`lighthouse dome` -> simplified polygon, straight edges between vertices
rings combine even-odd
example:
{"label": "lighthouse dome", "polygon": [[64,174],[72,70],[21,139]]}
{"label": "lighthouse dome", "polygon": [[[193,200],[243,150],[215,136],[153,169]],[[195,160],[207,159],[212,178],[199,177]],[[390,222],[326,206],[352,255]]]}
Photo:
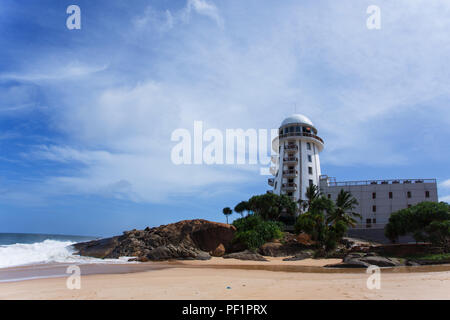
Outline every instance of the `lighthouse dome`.
{"label": "lighthouse dome", "polygon": [[282,127],[289,124],[302,124],[314,127],[314,126],[311,120],[305,116],[301,114],[293,114],[282,121],[281,126]]}

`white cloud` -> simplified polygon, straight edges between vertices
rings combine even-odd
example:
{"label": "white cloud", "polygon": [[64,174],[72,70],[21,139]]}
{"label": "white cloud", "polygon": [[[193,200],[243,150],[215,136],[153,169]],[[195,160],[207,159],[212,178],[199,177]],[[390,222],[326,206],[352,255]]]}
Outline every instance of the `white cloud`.
{"label": "white cloud", "polygon": [[[51,65],[42,67],[41,65],[35,67],[37,70],[36,71],[30,70],[20,73],[6,73],[0,74],[0,79],[5,80],[12,80],[28,82],[50,81],[55,80],[73,79],[75,78],[88,76],[93,74],[99,72],[106,70],[108,65],[94,66],[82,63],[78,61],[71,61],[66,64],[58,66]],[[41,70],[45,70],[45,73],[40,73]]]}
{"label": "white cloud", "polygon": [[450,179],[449,179],[447,180],[446,180],[440,183],[439,186],[441,188],[450,188]]}
{"label": "white cloud", "polygon": [[190,22],[193,13],[207,17],[214,21],[220,29],[224,27],[224,20],[220,14],[218,9],[215,5],[204,0],[188,0],[185,7],[179,10],[173,12],[169,10],[160,11],[151,6],[149,6],[145,9],[144,14],[136,17],[131,21],[137,30],[145,30],[154,29],[160,32],[167,32],[177,25],[184,25]]}

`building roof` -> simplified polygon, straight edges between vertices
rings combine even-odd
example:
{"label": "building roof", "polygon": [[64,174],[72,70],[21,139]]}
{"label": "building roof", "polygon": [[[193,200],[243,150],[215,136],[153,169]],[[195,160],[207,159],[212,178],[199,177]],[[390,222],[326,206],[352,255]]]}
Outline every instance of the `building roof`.
{"label": "building roof", "polygon": [[303,124],[308,125],[314,127],[314,126],[311,120],[305,116],[301,114],[292,114],[292,115],[283,120],[283,121],[280,126],[284,126],[290,124]]}

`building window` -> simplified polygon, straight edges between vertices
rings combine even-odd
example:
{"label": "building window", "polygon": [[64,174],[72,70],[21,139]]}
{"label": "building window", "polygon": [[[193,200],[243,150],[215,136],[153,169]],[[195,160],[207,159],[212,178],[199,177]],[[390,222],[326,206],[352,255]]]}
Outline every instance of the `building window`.
{"label": "building window", "polygon": [[372,211],[375,212],[376,212],[376,205],[373,205],[372,207]]}
{"label": "building window", "polygon": [[389,192],[389,199],[392,199],[393,197],[393,192]]}
{"label": "building window", "polygon": [[376,219],[374,217],[372,220],[375,225],[376,223]]}
{"label": "building window", "polygon": [[373,192],[372,195],[372,199],[376,199],[376,192]]}
{"label": "building window", "polygon": [[307,150],[311,150],[311,145],[308,141],[307,144]]}
{"label": "building window", "polygon": [[407,207],[410,208],[411,208],[412,205],[410,204],[409,203]]}
{"label": "building window", "polygon": [[314,184],[312,179],[309,179],[309,185],[310,187],[314,185],[312,184]]}
{"label": "building window", "polygon": [[425,197],[428,198],[430,197],[430,192],[429,191],[425,191]]}
{"label": "building window", "polygon": [[313,173],[313,168],[312,167],[308,167],[308,172],[311,176]]}
{"label": "building window", "polygon": [[312,162],[312,156],[310,155],[308,155],[308,161],[311,162]]}
{"label": "building window", "polygon": [[328,199],[331,199],[331,194],[326,195],[328,196]]}
{"label": "building window", "polygon": [[408,191],[407,194],[407,198],[411,198],[411,191]]}

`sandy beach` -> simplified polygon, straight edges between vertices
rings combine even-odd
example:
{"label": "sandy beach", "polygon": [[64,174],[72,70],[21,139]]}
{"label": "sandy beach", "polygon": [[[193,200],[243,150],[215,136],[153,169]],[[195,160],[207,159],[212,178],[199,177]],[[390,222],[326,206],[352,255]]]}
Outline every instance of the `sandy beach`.
{"label": "sandy beach", "polygon": [[[326,264],[338,262],[338,259],[317,260],[309,259],[299,261],[285,262],[278,258],[270,258],[269,262],[242,261],[233,259],[214,258],[209,261],[166,262],[136,265],[120,273],[104,274],[89,274],[81,276],[81,290],[69,290],[66,286],[66,277],[40,279],[12,282],[0,283],[0,299],[450,299],[450,265],[411,269],[415,267],[381,269],[381,288],[369,290],[366,285],[369,275],[363,270],[351,269],[339,270],[321,268]],[[124,267],[117,266],[117,271]],[[114,267],[107,272],[114,272]]]}

